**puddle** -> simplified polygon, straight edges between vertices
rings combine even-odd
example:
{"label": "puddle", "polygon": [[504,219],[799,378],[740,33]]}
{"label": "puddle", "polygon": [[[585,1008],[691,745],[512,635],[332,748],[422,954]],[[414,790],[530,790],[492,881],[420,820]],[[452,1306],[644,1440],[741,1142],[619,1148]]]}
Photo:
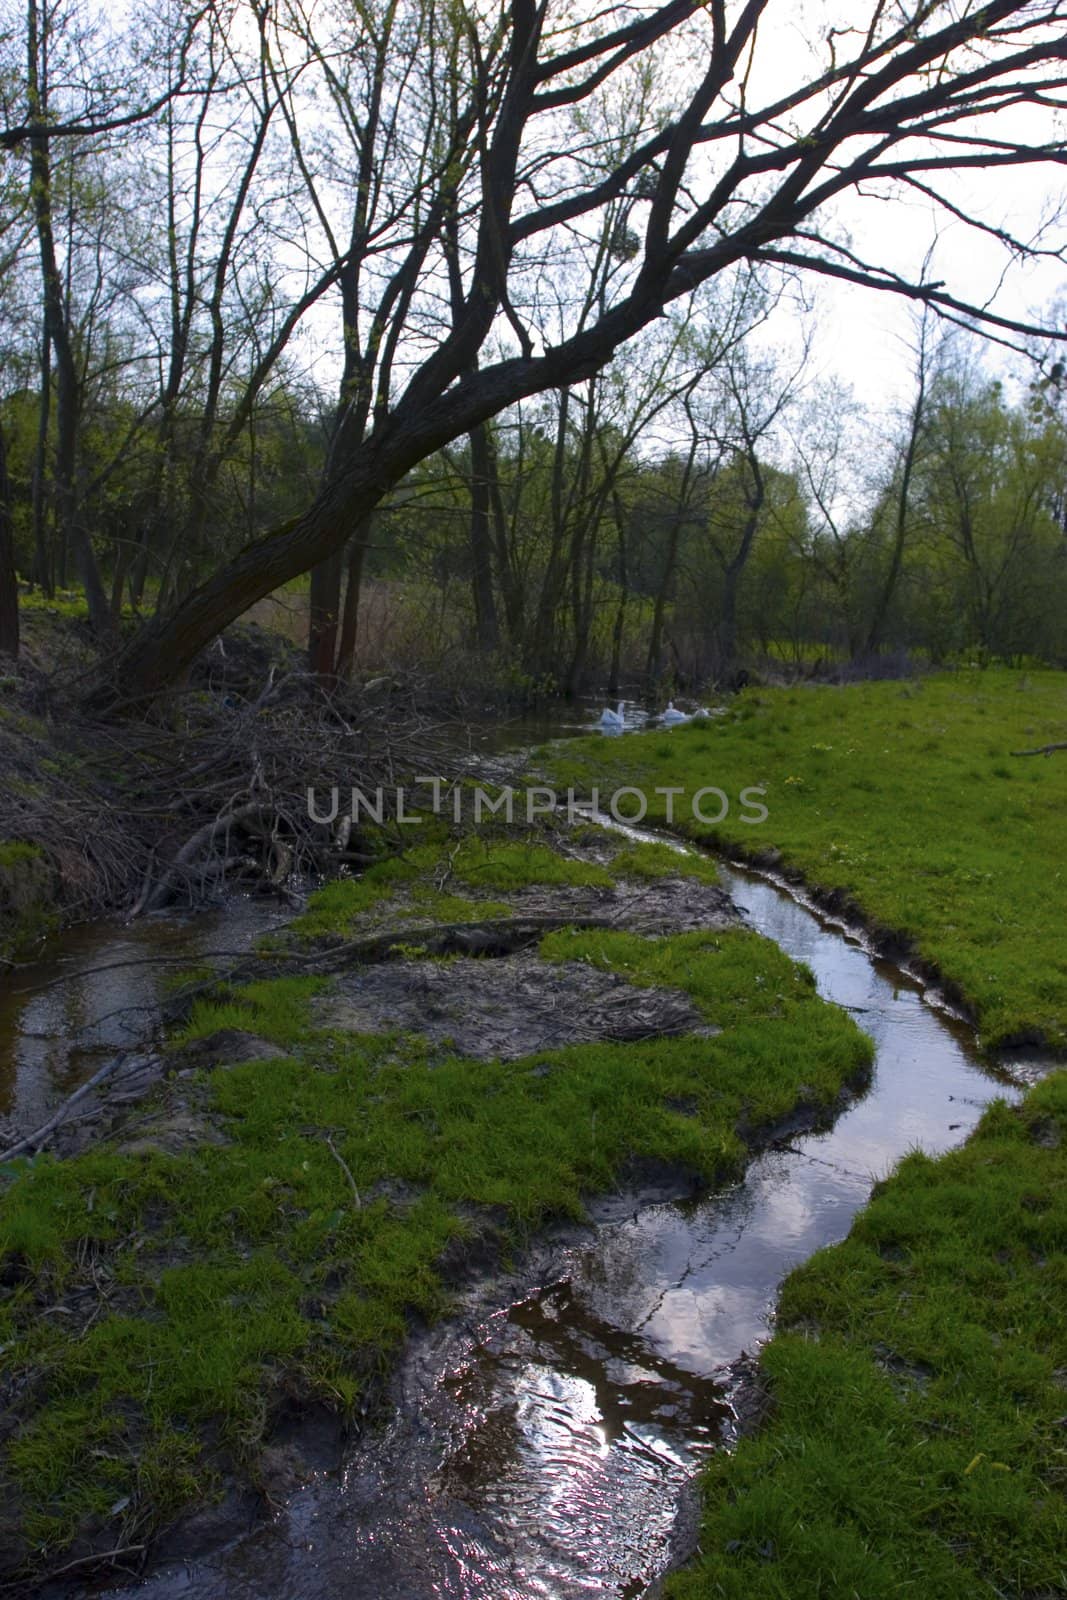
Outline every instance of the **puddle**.
{"label": "puddle", "polygon": [[727,1447],[736,1433],[731,1365],[766,1339],[781,1278],[819,1247],[843,1237],[874,1181],[914,1146],[936,1154],[961,1142],[994,1096],[1018,1099],[1018,1088],[995,1080],[976,1058],[969,1030],[927,999],[920,983],[867,953],[861,942],[769,881],[724,865],[724,883],[750,923],[813,968],[821,994],[851,1010],[878,1048],[873,1083],[826,1131],[784,1140],[758,1157],[738,1184],[695,1203],[639,1204],[631,1194],[599,1203],[594,1227],[538,1248],[520,1280],[469,1303],[465,1315],[413,1342],[394,1383],[392,1417],[360,1441],[337,1476],[325,1475],[298,1494],[276,1520],[223,1553],[166,1566],[146,1584],[114,1593],[147,1600],[196,1595],[197,1600],[439,1600],[528,1600],[639,1596],[678,1551],[679,1507],[691,1506],[694,1473],[708,1451]]}
{"label": "puddle", "polygon": [[153,1032],[168,978],[179,966],[245,953],[259,936],[291,919],[293,912],[276,901],[235,896],[216,910],[185,916],[151,916],[131,923],[99,922],[72,929],[48,941],[37,960],[19,967],[0,980],[0,1128],[16,1137],[40,1127],[59,1103],[118,1051],[138,1046]]}

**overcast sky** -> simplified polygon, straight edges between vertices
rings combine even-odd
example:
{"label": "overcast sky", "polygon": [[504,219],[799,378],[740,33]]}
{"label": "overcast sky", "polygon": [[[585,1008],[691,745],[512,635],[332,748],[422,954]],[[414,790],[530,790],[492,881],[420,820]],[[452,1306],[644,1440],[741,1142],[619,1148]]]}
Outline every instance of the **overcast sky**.
{"label": "overcast sky", "polygon": [[[1014,262],[995,240],[945,214],[916,192],[891,194],[884,186],[869,196],[850,195],[835,212],[862,258],[917,277],[925,253],[937,240],[931,271],[957,298],[981,305],[995,297],[995,309],[1003,315],[1039,320],[1054,300],[1067,299],[1067,267],[1061,261]],[[849,380],[864,403],[894,402],[909,388],[909,307],[895,296],[825,282],[819,292],[819,334],[814,354],[819,368]],[[1058,216],[1041,243],[1067,253],[1067,191],[1062,168],[1045,165],[973,173],[943,181],[942,188],[968,213],[1029,241],[1042,223]],[[757,50],[758,80],[769,98],[799,81],[798,67],[806,55],[811,70],[827,64],[824,41],[830,24],[858,20],[867,8],[855,0],[780,0],[767,11],[775,20],[775,30],[763,29]],[[1047,142],[1057,134],[1067,143],[1063,116],[1023,107],[994,119],[999,137],[1019,136],[1033,143]],[[1022,360],[990,351],[990,365],[1020,369]]]}

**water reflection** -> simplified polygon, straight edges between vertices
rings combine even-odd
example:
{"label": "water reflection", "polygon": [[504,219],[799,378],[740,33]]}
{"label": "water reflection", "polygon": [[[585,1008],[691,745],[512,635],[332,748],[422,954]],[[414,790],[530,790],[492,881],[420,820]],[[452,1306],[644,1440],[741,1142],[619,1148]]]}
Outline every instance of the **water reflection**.
{"label": "water reflection", "polygon": [[590,697],[578,697],[564,705],[556,705],[513,717],[472,724],[465,729],[464,747],[473,755],[510,755],[556,739],[585,736],[594,733],[612,736],[642,730],[654,717],[654,713],[634,701],[623,701],[623,723],[621,727],[603,726],[600,720],[606,701]]}
{"label": "water reflection", "polygon": [[180,965],[245,953],[257,937],[292,917],[292,912],[274,901],[235,896],[219,909],[194,916],[154,916],[128,924],[102,922],[76,928],[49,941],[39,960],[18,967],[0,979],[0,1114],[9,1130],[27,1132],[41,1125],[62,1099],[118,1050],[135,1046],[154,1031],[168,976]]}
{"label": "water reflection", "polygon": [[962,1141],[991,1097],[1019,1092],[992,1079],[973,1054],[967,1031],[924,1001],[921,986],[868,955],[860,944],[772,885],[730,869],[726,885],[753,925],[811,966],[822,995],[852,1009],[878,1049],[873,1086],[824,1132],[783,1139],[753,1162],[743,1181],[694,1205],[662,1204],[600,1223],[592,1240],[563,1246],[541,1261],[537,1285],[505,1305],[435,1331],[413,1347],[398,1376],[392,1420],[355,1451],[339,1484],[320,1483],[297,1497],[282,1520],[220,1557],[172,1567],[135,1592],[145,1600],[196,1595],[198,1600],[346,1600],[350,1597],[584,1600],[590,1596],[635,1596],[668,1563],[678,1499],[704,1454],[731,1436],[725,1367],[765,1339],[782,1276],[821,1246],[843,1237],[875,1178],[916,1145],[934,1154]]}

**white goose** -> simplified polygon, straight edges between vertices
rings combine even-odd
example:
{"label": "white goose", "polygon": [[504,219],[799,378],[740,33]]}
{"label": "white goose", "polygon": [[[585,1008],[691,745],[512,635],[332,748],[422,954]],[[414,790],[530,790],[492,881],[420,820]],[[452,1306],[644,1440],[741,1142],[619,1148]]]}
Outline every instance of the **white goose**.
{"label": "white goose", "polygon": [[616,711],[607,707],[602,713],[599,724],[600,727],[614,731],[620,731],[624,725],[624,701],[619,701]]}
{"label": "white goose", "polygon": [[661,720],[665,724],[676,724],[690,720],[688,715],[674,707],[673,701],[669,701],[666,709],[662,714]]}

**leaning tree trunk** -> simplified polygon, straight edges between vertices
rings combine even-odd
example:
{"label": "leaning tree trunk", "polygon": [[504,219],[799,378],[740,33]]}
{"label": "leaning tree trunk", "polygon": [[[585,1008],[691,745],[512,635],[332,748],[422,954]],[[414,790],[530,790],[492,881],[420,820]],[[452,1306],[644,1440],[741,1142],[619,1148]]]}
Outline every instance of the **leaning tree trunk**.
{"label": "leaning tree trunk", "polygon": [[[131,642],[118,663],[120,691],[125,699],[136,701],[150,699],[182,676],[202,649],[257,600],[319,564],[343,545],[346,534],[360,517],[369,514],[384,491],[369,471],[367,477],[322,491],[308,511],[276,529],[271,535],[249,546],[187,596],[178,609],[165,619],[157,616]],[[113,686],[105,682],[90,698],[105,703],[113,699]]]}

